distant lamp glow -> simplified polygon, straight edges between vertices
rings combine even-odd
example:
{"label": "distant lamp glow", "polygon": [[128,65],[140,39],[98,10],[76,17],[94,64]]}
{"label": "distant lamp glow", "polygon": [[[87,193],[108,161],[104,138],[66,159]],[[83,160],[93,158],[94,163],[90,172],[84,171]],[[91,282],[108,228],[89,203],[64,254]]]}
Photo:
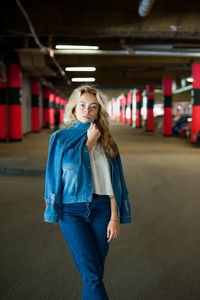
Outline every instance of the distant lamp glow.
{"label": "distant lamp glow", "polygon": [[91,77],[84,77],[86,78],[82,77],[78,78],[79,77],[75,78],[77,77],[71,79],[73,83],[74,82],[94,82],[95,80],[95,78]]}
{"label": "distant lamp glow", "polygon": [[193,78],[191,77],[189,77],[185,80],[187,80],[187,82],[193,82]]}
{"label": "distant lamp glow", "polygon": [[97,46],[90,46],[74,45],[56,45],[56,47],[54,48],[61,50],[67,50],[65,49],[72,50],[97,50],[100,48]]}
{"label": "distant lamp glow", "polygon": [[68,71],[92,71],[90,72],[96,71],[96,68],[94,67],[66,67],[65,70]]}
{"label": "distant lamp glow", "polygon": [[162,93],[164,91],[161,89],[154,89],[154,93]]}

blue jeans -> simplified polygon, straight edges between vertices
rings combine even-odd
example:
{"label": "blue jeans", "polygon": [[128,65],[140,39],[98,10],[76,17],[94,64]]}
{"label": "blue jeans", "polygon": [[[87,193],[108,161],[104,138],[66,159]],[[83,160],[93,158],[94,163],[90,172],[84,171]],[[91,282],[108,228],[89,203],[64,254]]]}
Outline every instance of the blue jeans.
{"label": "blue jeans", "polygon": [[111,215],[110,199],[108,195],[99,195],[93,194],[93,198],[91,202],[76,203],[64,204],[62,207],[61,216],[59,220],[61,230],[70,248],[71,253],[76,266],[79,271],[83,281],[82,296],[81,300],[108,300],[108,298],[103,281],[104,267],[105,261],[109,248],[109,244],[107,241],[107,228]]}

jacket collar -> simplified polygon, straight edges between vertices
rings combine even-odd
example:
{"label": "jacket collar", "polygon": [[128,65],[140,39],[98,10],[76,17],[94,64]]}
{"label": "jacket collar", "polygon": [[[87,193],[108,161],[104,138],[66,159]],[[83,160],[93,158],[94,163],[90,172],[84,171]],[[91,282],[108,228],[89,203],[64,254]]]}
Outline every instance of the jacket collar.
{"label": "jacket collar", "polygon": [[83,123],[77,120],[73,123],[72,127],[75,128],[79,128],[80,130],[80,128],[84,129],[88,129],[90,126],[92,122],[94,125],[94,120],[88,121],[90,122]]}

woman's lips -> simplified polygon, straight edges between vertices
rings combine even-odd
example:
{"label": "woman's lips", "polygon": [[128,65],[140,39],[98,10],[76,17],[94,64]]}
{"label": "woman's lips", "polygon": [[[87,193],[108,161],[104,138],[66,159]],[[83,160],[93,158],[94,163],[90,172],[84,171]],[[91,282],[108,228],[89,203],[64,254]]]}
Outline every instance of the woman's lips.
{"label": "woman's lips", "polygon": [[85,118],[90,119],[90,116],[82,116]]}

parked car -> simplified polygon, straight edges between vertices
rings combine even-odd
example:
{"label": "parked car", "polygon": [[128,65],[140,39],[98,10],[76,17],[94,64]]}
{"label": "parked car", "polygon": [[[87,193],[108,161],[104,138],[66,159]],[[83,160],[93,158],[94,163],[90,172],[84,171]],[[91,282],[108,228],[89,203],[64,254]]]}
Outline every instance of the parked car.
{"label": "parked car", "polygon": [[196,142],[199,146],[200,144],[200,131],[198,131],[196,135]]}
{"label": "parked car", "polygon": [[185,124],[186,124],[190,123],[191,125],[192,118],[191,120],[191,115],[187,115],[189,114],[185,115],[182,115],[174,118],[173,125],[173,133],[178,135],[179,134],[179,130],[181,127],[182,126]]}
{"label": "parked car", "polygon": [[190,122],[184,123],[179,127],[178,131],[178,135],[181,136],[185,137],[189,139],[191,135],[191,120]]}

